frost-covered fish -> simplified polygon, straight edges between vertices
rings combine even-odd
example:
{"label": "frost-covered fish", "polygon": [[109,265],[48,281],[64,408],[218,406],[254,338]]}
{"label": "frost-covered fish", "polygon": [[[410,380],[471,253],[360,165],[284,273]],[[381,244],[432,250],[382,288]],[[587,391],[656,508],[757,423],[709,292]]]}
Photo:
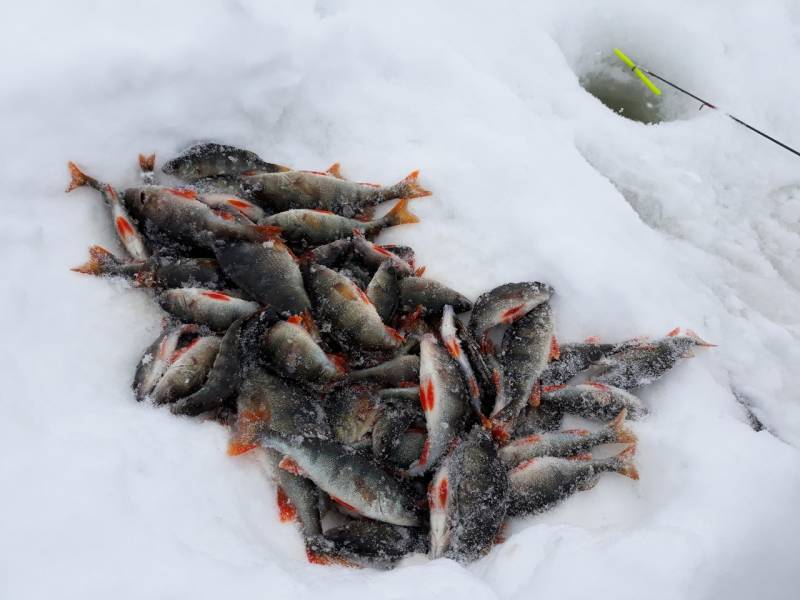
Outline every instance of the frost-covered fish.
{"label": "frost-covered fish", "polygon": [[321,245],[352,236],[355,230],[366,235],[374,235],[386,228],[404,224],[418,223],[419,219],[408,210],[408,199],[402,199],[385,215],[377,219],[365,221],[344,217],[325,210],[313,209],[290,209],[262,219],[261,224],[280,227],[282,236],[288,241],[305,243],[311,245]]}
{"label": "frost-covered fish", "polygon": [[389,322],[395,313],[399,304],[400,289],[397,266],[392,261],[386,261],[379,266],[366,288],[366,294],[375,307],[382,320],[386,323]]}
{"label": "frost-covered fish", "polygon": [[305,272],[308,289],[314,299],[315,313],[322,322],[330,324],[332,334],[348,345],[353,345],[362,350],[394,350],[400,347],[403,339],[396,331],[386,326],[365,293],[347,278],[326,267],[319,265],[309,265]]}
{"label": "frost-covered fish", "polygon": [[315,209],[328,210],[346,217],[352,217],[362,213],[382,202],[400,198],[410,199],[431,195],[417,183],[418,171],[412,173],[402,181],[390,187],[384,187],[347,181],[331,175],[305,171],[289,171],[278,173],[245,173],[242,178],[243,184],[251,190],[251,198],[262,206],[274,212],[281,212],[293,209]]}
{"label": "frost-covered fish", "polygon": [[224,277],[216,260],[204,258],[181,258],[173,259],[152,257],[143,261],[125,261],[115,256],[103,247],[95,245],[89,248],[90,261],[72,269],[77,272],[99,276],[121,277],[141,286],[165,288],[198,287],[216,289],[224,283]]}
{"label": "frost-covered fish", "polygon": [[346,377],[348,381],[371,381],[390,386],[397,386],[402,384],[411,382],[415,384],[419,377],[419,370],[420,360],[418,356],[414,355],[399,355],[394,358],[379,364],[373,367],[352,371]]}
{"label": "frost-covered fish", "polygon": [[426,420],[428,436],[420,457],[408,470],[411,475],[420,475],[435,466],[461,431],[467,413],[467,392],[458,366],[438,341],[433,334],[425,334],[420,343],[420,384],[419,389],[420,401]]}
{"label": "frost-covered fish", "polygon": [[123,201],[126,208],[142,223],[144,228],[152,227],[164,233],[174,240],[214,250],[218,240],[245,240],[253,242],[270,241],[275,235],[275,230],[271,227],[239,222],[228,212],[213,209],[199,200],[197,192],[189,189],[154,186],[142,186],[124,190]]}
{"label": "frost-covered fish", "polygon": [[260,367],[256,367],[245,374],[236,399],[237,415],[228,449],[229,455],[238,455],[258,446],[258,435],[265,429],[271,429],[287,435],[328,436],[330,431],[326,415],[319,401],[305,389],[273,374]]}
{"label": "frost-covered fish", "polygon": [[436,315],[441,313],[445,305],[451,305],[456,313],[466,312],[472,308],[472,303],[465,296],[434,280],[421,277],[405,277],[400,282],[400,309],[409,312],[421,307],[424,314]]}
{"label": "frost-covered fish", "polygon": [[624,408],[613,420],[602,428],[594,432],[584,429],[577,429],[535,434],[513,440],[507,445],[499,450],[499,456],[506,465],[512,467],[526,460],[545,456],[568,457],[586,453],[596,446],[608,443],[636,444],[637,440],[636,436],[625,426],[624,422],[627,412]]}
{"label": "frost-covered fish", "polygon": [[542,386],[550,386],[564,384],[578,374],[586,369],[593,363],[600,360],[614,350],[616,344],[603,344],[592,341],[588,341],[581,343],[562,344],[559,349],[559,358],[550,362],[541,375]]}
{"label": "frost-covered fish", "polygon": [[133,259],[143,261],[148,259],[150,255],[143,238],[134,222],[129,215],[116,190],[110,185],[88,176],[84,173],[73,163],[69,161],[68,165],[71,175],[71,181],[66,191],[69,192],[77,188],[87,185],[100,192],[110,208],[115,230],[123,246]]}
{"label": "frost-covered fish", "polygon": [[476,560],[489,551],[505,519],[508,506],[509,480],[505,466],[499,459],[490,435],[477,425],[447,457],[436,472],[431,482],[428,495],[431,535],[431,557],[436,558],[444,556],[463,562]]}
{"label": "frost-covered fish", "polygon": [[241,370],[239,342],[243,326],[248,317],[241,317],[229,326],[223,337],[213,365],[203,386],[198,390],[172,404],[171,409],[172,413],[193,416],[219,408],[222,404],[236,393],[241,381]]}
{"label": "frost-covered fish", "polygon": [[186,336],[197,332],[197,326],[192,324],[178,325],[165,329],[162,333],[147,349],[138,364],[132,385],[137,400],[141,401],[150,395],[169,366],[182,338]]}
{"label": "frost-covered fish", "polygon": [[197,391],[206,381],[220,347],[221,341],[220,336],[202,336],[196,338],[186,346],[175,352],[170,365],[151,393],[153,401],[157,404],[168,403]]}
{"label": "frost-covered fish", "polygon": [[416,552],[426,552],[428,546],[426,537],[420,528],[403,527],[377,521],[363,520],[353,520],[344,525],[326,531],[324,536],[319,536],[306,540],[306,550],[308,561],[315,564],[376,568],[381,569],[390,568],[398,561],[408,554]]}
{"label": "frost-covered fish", "polygon": [[623,389],[595,382],[569,386],[565,385],[544,387],[541,394],[541,404],[559,411],[578,415],[583,417],[609,420],[615,417],[621,410],[625,409],[629,418],[634,419],[642,418],[648,412],[646,407],[638,397]]}
{"label": "frost-covered fish", "polygon": [[321,502],[321,493],[315,484],[307,478],[296,475],[278,467],[283,459],[283,455],[277,451],[265,449],[276,485],[276,503],[280,521],[284,523],[293,521],[297,521],[304,537],[315,536],[322,533],[322,521],[320,508]]}
{"label": "frost-covered fish", "polygon": [[241,317],[251,315],[259,311],[259,305],[255,302],[241,299],[219,291],[200,288],[186,288],[167,289],[159,295],[157,299],[162,308],[178,319],[183,321],[207,326],[216,331],[226,331],[232,323]]}
{"label": "frost-covered fish", "polygon": [[337,441],[354,448],[368,447],[371,443],[371,434],[374,426],[381,414],[381,407],[378,395],[372,387],[360,385],[340,389],[329,402],[327,410],[333,435]]}
{"label": "frost-covered fish", "polygon": [[492,416],[493,427],[498,440],[506,441],[514,430],[517,417],[529,401],[535,406],[539,403],[538,392],[538,380],[551,357],[557,355],[557,345],[554,335],[554,318],[549,302],[543,302],[509,327],[504,334],[501,359],[502,371],[501,386],[496,398]]}
{"label": "frost-covered fish", "polygon": [[638,473],[632,461],[635,447],[630,446],[617,455],[604,459],[593,459],[587,456],[569,458],[549,457],[534,458],[521,463],[509,471],[511,490],[509,514],[515,515],[535,513],[546,509],[566,498],[575,492],[587,490],[594,486],[603,472],[613,471],[632,479],[638,479]]}
{"label": "frost-covered fish", "polygon": [[301,324],[302,320],[301,316],[294,316],[286,321],[279,321],[267,330],[261,339],[261,352],[270,366],[283,376],[305,383],[324,384],[343,377],[346,370],[346,365],[343,359],[326,353]]}
{"label": "frost-covered fish", "polygon": [[477,341],[485,346],[487,342],[486,334],[492,328],[501,324],[510,324],[523,317],[540,304],[549,300],[553,293],[552,287],[544,283],[538,282],[521,282],[503,284],[479,296],[474,306],[470,317],[469,326],[471,332]]}
{"label": "frost-covered fish", "polygon": [[252,298],[259,303],[270,307],[280,315],[287,316],[303,314],[310,308],[310,301],[303,284],[303,278],[296,258],[279,238],[274,237],[268,241],[257,243],[230,240],[217,245],[215,253],[223,272]]}
{"label": "frost-covered fish", "polygon": [[329,494],[334,501],[349,509],[369,518],[397,525],[416,526],[420,523],[416,497],[405,484],[391,476],[373,461],[343,445],[332,441],[295,435],[287,436],[268,430],[260,436],[262,446],[274,449],[286,455],[280,467],[296,474],[308,477],[322,490]]}
{"label": "frost-covered fish", "polygon": [[656,341],[634,340],[621,344],[610,354],[599,361],[598,367],[591,380],[624,389],[631,389],[652,383],[669,371],[682,358],[693,357],[692,347],[715,347],[701,338],[694,332],[688,329],[686,335],[680,335],[680,328],[676,328],[665,337]]}
{"label": "frost-covered fish", "polygon": [[[380,461],[385,463],[391,459],[400,448],[404,435],[413,424],[424,419],[423,415],[417,403],[413,404],[407,399],[397,397],[392,399],[383,401],[380,407],[379,415],[372,428],[372,447],[373,455]],[[419,457],[422,445],[421,443],[416,453],[406,462],[402,466],[406,468]]]}
{"label": "frost-covered fish", "polygon": [[258,171],[267,173],[285,171],[289,171],[288,167],[266,162],[253,152],[227,145],[215,143],[199,143],[188,148],[179,155],[163,165],[162,170],[166,173],[188,182],[193,182],[204,177],[224,175],[238,175],[245,171]]}
{"label": "frost-covered fish", "polygon": [[467,391],[470,403],[477,416],[483,420],[483,414],[481,404],[481,392],[478,381],[467,356],[463,350],[457,334],[454,311],[451,305],[446,305],[443,310],[440,329],[440,335],[445,347],[453,359],[457,362],[467,386]]}
{"label": "frost-covered fish", "polygon": [[413,254],[410,262],[400,255],[393,251],[390,246],[383,246],[366,239],[362,232],[358,231],[353,231],[353,235],[351,243],[353,251],[367,267],[373,270],[377,270],[383,263],[389,262],[394,266],[395,270],[400,277],[410,276],[414,274],[413,259]]}

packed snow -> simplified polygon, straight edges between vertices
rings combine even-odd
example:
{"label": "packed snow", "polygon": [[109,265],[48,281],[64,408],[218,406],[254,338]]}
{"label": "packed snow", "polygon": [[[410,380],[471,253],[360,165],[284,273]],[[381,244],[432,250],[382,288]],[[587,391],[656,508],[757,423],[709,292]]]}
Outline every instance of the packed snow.
{"label": "packed snow", "polygon": [[[629,75],[610,53],[618,45],[642,64],[791,144],[800,145],[796,108],[800,81],[789,76],[800,58],[800,3],[785,1],[468,3],[240,2],[25,2],[7,8],[2,47],[0,108],[4,193],[2,300],[4,410],[0,425],[4,490],[0,504],[0,598],[64,598],[383,598],[795,598],[800,547],[800,369],[800,160],[726,118],[668,91],[651,112],[664,121],[649,126],[617,115],[582,87],[629,86]],[[652,414],[636,423],[638,482],[612,474],[543,515],[513,521],[505,542],[471,566],[415,555],[390,572],[309,565],[297,529],[278,521],[273,488],[256,456],[228,457],[225,430],[135,402],[130,386],[135,364],[160,329],[162,312],[146,293],[122,282],[81,276],[68,269],[85,261],[90,243],[117,248],[107,209],[90,190],[65,195],[67,159],[121,187],[137,182],[136,155],[155,151],[162,161],[196,140],[215,140],[252,149],[266,160],[315,170],[340,160],[345,177],[392,184],[417,167],[432,196],[412,203],[422,223],[390,230],[379,239],[414,246],[429,275],[472,297],[506,281],[539,280],[553,284],[559,340],[570,341],[596,335],[609,342],[688,326],[720,347],[704,350],[640,393]],[[765,428],[754,431],[745,404]]]}

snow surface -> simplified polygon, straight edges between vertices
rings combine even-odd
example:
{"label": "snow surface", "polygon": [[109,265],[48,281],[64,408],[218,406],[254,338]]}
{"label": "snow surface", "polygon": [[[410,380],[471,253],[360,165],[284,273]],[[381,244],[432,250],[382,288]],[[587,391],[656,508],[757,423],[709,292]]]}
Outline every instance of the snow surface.
{"label": "snow surface", "polygon": [[[619,117],[581,88],[581,77],[622,77],[608,57],[617,45],[642,63],[792,144],[800,145],[796,108],[800,81],[792,75],[800,57],[800,4],[791,0],[762,2],[707,1],[478,3],[242,2],[24,2],[6,6],[0,67],[0,153],[4,186],[0,380],[3,386],[0,528],[0,598],[385,598],[796,598],[800,549],[800,368],[800,160],[718,114],[670,95],[663,110],[672,120],[651,127]],[[501,282],[536,279],[554,284],[559,337],[570,341],[597,334],[610,341],[687,325],[717,344],[641,393],[653,414],[637,424],[639,482],[612,475],[544,515],[514,522],[508,541],[473,566],[415,556],[390,573],[308,565],[296,529],[278,523],[273,490],[254,457],[228,458],[224,430],[135,403],[129,385],[137,359],[159,330],[160,311],[144,291],[70,272],[93,242],[116,248],[106,207],[88,190],[64,196],[69,158],[118,186],[136,183],[136,153],[156,151],[163,160],[199,138],[251,147],[267,160],[316,170],[340,160],[346,177],[392,184],[416,167],[434,196],[412,203],[423,222],[386,233],[383,240],[412,244],[429,274],[473,297]],[[753,432],[734,393],[748,403],[770,431]]]}

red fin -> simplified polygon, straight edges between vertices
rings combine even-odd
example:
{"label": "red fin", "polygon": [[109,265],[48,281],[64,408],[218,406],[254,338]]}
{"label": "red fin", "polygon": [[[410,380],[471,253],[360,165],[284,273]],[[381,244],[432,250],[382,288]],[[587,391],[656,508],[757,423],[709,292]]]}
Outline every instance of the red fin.
{"label": "red fin", "polygon": [[231,297],[226,294],[220,292],[212,291],[202,291],[201,295],[209,298],[214,300],[227,302],[231,300]]}
{"label": "red fin", "polygon": [[185,199],[192,200],[196,200],[197,196],[197,192],[193,190],[188,189],[184,188],[168,188],[167,191],[174,195]]}
{"label": "red fin", "polygon": [[542,386],[538,383],[534,385],[530,395],[528,401],[531,406],[535,408],[539,406],[541,402]]}
{"label": "red fin", "polygon": [[488,335],[484,335],[481,341],[480,346],[481,352],[486,355],[490,355],[494,353],[494,343]]}
{"label": "red fin", "polygon": [[419,174],[419,169],[412,172],[396,186],[401,194],[398,197],[409,199],[423,197],[431,195],[431,192],[418,184],[417,181]]}
{"label": "red fin", "polygon": [[426,266],[422,266],[417,268],[414,270],[414,276],[419,277],[421,277],[425,272],[427,267]]}
{"label": "red fin", "polygon": [[297,510],[290,500],[281,486],[277,486],[276,498],[279,514],[279,518],[280,522],[284,523],[297,520]]}
{"label": "red fin", "polygon": [[420,400],[422,408],[424,412],[429,412],[433,410],[435,405],[435,392],[432,379],[428,379],[427,381],[420,383]]}
{"label": "red fin", "polygon": [[115,221],[115,225],[120,238],[125,239],[135,234],[134,228],[126,218],[122,216],[118,216]]}
{"label": "red fin", "polygon": [[551,339],[551,342],[549,358],[550,361],[554,360],[558,360],[560,357],[560,349],[557,338],[554,334]]}
{"label": "red fin", "polygon": [[298,325],[302,324],[303,319],[301,315],[292,315],[285,320],[289,323],[290,323]]}
{"label": "red fin", "polygon": [[255,207],[252,204],[244,200],[235,197],[227,200],[226,203],[231,206],[238,209],[242,209],[246,210]]}
{"label": "red fin", "polygon": [[491,431],[493,437],[498,444],[502,446],[508,443],[510,437],[510,433],[508,430],[506,425],[496,422],[492,422],[492,426]]}
{"label": "red fin", "polygon": [[357,513],[361,513],[355,507],[345,502],[339,498],[331,495],[330,497],[332,501],[338,504],[348,510]]}
{"label": "red fin", "polygon": [[307,547],[306,552],[308,563],[326,566],[340,566],[352,568],[360,568],[360,565],[357,564],[344,558],[316,552]]}
{"label": "red fin", "polygon": [[333,363],[337,371],[342,374],[347,373],[348,369],[348,364],[347,359],[343,356],[338,354],[328,353],[327,356],[329,360]]}
{"label": "red fin", "polygon": [[523,315],[523,312],[525,308],[525,305],[519,305],[506,310],[501,314],[501,323],[506,324],[512,323]]}
{"label": "red fin", "polygon": [[430,439],[426,438],[421,451],[420,456],[417,462],[420,466],[426,465],[429,457],[430,447]]}
{"label": "red fin", "polygon": [[483,414],[480,414],[479,417],[481,425],[484,429],[490,432],[492,431],[492,423],[490,419]]}
{"label": "red fin", "polygon": [[443,509],[446,505],[448,497],[448,479],[444,477],[439,484],[437,498],[439,502],[439,506]]}
{"label": "red fin", "polygon": [[558,385],[554,385],[546,386],[542,387],[542,393],[549,393],[560,390],[566,387],[566,384],[560,384]]}
{"label": "red fin", "polygon": [[500,526],[495,536],[494,540],[494,544],[498,544],[497,545],[505,543],[507,540],[507,520],[500,525]]}
{"label": "red fin", "polygon": [[500,394],[501,388],[501,375],[499,370],[495,368],[492,371],[492,381],[495,387],[496,392]]}
{"label": "red fin", "polygon": [[414,311],[409,314],[402,317],[398,325],[401,330],[405,331],[409,331],[422,316],[424,310],[421,306],[417,306]]}
{"label": "red fin", "polygon": [[680,333],[681,328],[680,327],[676,327],[670,331],[665,335],[668,337],[675,337],[679,335]]}
{"label": "red fin", "polygon": [[395,329],[385,325],[385,329],[388,335],[398,342],[402,344],[405,340],[404,336]]}
{"label": "red fin", "polygon": [[472,398],[480,398],[480,389],[477,380],[474,376],[470,376],[467,382],[470,394]]}
{"label": "red fin", "polygon": [[601,340],[600,336],[588,336],[584,341],[584,343],[593,344],[599,344]]}
{"label": "red fin", "polygon": [[534,434],[518,439],[514,440],[509,443],[510,446],[518,446],[530,444],[534,443],[538,443],[541,439],[541,435]]}
{"label": "red fin", "polygon": [[227,454],[231,456],[235,456],[243,454],[253,449],[258,447],[258,444],[253,442],[244,442],[236,440],[231,440],[228,445]]}
{"label": "red fin", "polygon": [[292,458],[288,456],[284,456],[278,464],[278,468],[282,469],[288,472],[298,476],[305,476],[305,472],[303,470]]}
{"label": "red fin", "polygon": [[509,471],[509,475],[519,472],[523,470],[536,462],[538,458],[533,458],[521,462],[515,467]]}
{"label": "red fin", "polygon": [[155,168],[155,161],[156,157],[155,153],[149,155],[139,154],[138,159],[139,165],[142,172],[153,172]]}

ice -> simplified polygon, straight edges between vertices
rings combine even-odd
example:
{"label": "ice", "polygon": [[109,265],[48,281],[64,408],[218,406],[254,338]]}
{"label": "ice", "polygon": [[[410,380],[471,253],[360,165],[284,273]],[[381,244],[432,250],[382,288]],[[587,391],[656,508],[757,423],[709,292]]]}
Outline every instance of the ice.
{"label": "ice", "polygon": [[[641,63],[794,146],[800,145],[796,108],[800,82],[790,74],[800,58],[798,2],[663,2],[407,3],[233,1],[101,3],[32,1],[8,6],[1,38],[0,149],[3,173],[2,367],[3,395],[0,596],[10,598],[204,598],[266,596],[273,598],[615,598],[795,598],[800,541],[800,424],[799,159],[716,113],[675,97],[656,109],[661,123],[649,126],[618,116],[580,86],[616,67],[607,57],[617,45]],[[135,402],[129,384],[142,353],[160,332],[161,311],[145,290],[69,272],[95,243],[120,253],[106,206],[90,189],[65,194],[68,160],[120,188],[138,183],[137,154],[156,152],[160,164],[196,140],[212,140],[248,147],[270,162],[320,170],[339,160],[346,178],[392,184],[415,168],[432,196],[411,203],[422,223],[382,233],[381,240],[413,247],[427,275],[472,298],[504,282],[533,280],[551,283],[559,340],[575,342],[593,334],[612,342],[645,334],[658,338],[676,326],[692,328],[719,348],[704,350],[640,393],[651,414],[635,424],[639,482],[612,475],[542,515],[513,522],[507,541],[472,566],[414,557],[388,573],[308,565],[297,529],[279,523],[273,489],[253,457],[226,455],[227,433],[216,424],[192,422]],[[744,398],[767,429],[753,432],[736,397]]]}

